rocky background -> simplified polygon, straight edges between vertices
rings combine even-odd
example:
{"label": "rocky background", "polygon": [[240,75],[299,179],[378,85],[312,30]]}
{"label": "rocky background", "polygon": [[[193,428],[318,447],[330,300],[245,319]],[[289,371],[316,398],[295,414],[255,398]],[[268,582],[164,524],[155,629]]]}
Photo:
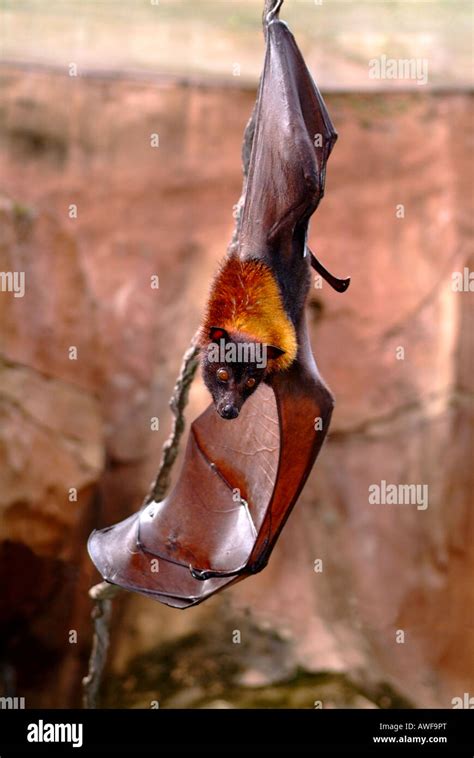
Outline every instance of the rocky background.
{"label": "rocky background", "polygon": [[[335,274],[352,276],[351,288],[342,297],[326,286],[313,288],[308,310],[314,351],[322,374],[337,398],[330,435],[266,570],[196,608],[180,612],[128,593],[115,601],[110,662],[103,690],[104,705],[180,707],[344,707],[452,707],[452,699],[474,691],[474,594],[472,293],[452,291],[452,274],[474,266],[467,244],[472,234],[472,98],[467,92],[330,93],[325,99],[340,136],[329,165],[326,196],[312,223],[310,245]],[[100,579],[86,556],[85,542],[91,529],[116,522],[138,508],[157,468],[171,420],[167,405],[182,356],[198,324],[210,278],[233,230],[232,208],[241,189],[240,149],[242,133],[255,97],[254,86],[93,74],[72,79],[61,70],[12,64],[2,67],[0,272],[25,271],[25,298],[0,291],[0,693],[26,697],[27,706],[77,707],[91,642],[89,586]],[[368,487],[381,482],[425,484],[429,487],[429,506],[369,504]],[[190,420],[209,402],[200,379],[195,380],[186,417]],[[160,418],[160,431],[149,430],[153,416]],[[159,290],[150,288],[150,276],[159,275]],[[152,134],[159,134],[159,147],[151,147]]]}

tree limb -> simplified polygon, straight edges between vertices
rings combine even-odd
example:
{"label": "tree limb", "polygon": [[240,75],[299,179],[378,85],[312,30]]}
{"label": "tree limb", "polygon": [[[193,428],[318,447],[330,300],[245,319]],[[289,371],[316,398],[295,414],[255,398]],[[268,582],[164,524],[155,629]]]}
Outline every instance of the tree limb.
{"label": "tree limb", "polygon": [[[169,404],[174,416],[173,426],[169,437],[163,445],[161,462],[157,476],[144,500],[142,507],[146,506],[149,502],[162,500],[170,484],[171,471],[178,453],[180,440],[185,427],[184,412],[188,400],[189,390],[197,369],[199,350],[195,334],[189,348],[184,355],[180,371]],[[95,603],[92,613],[94,625],[93,643],[90,657],[88,674],[83,680],[83,708],[96,708],[98,692],[106,660],[109,643],[109,628],[112,606],[112,599],[123,589],[104,581],[92,587],[89,591],[89,595]]]}

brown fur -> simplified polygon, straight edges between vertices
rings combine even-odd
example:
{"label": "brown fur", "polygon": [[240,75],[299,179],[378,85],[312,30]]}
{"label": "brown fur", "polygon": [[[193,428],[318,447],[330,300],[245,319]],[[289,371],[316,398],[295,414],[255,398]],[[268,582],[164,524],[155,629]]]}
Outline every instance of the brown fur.
{"label": "brown fur", "polygon": [[209,335],[211,327],[218,327],[226,330],[231,337],[237,333],[240,337],[244,335],[248,340],[275,346],[285,351],[283,355],[270,361],[268,371],[286,370],[295,359],[297,351],[297,341],[294,325],[285,311],[279,287],[270,268],[260,260],[252,259],[241,260],[236,257],[228,257],[223,262],[213,282],[203,323],[201,328],[200,343],[203,348],[209,344]]}

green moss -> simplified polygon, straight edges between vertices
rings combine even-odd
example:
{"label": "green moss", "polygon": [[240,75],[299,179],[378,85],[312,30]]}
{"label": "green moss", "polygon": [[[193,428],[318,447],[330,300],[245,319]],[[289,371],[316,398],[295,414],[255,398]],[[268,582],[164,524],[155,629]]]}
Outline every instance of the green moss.
{"label": "green moss", "polygon": [[273,632],[259,630],[249,624],[242,631],[242,643],[232,644],[232,629],[215,627],[203,633],[194,633],[134,658],[123,675],[109,677],[104,690],[102,707],[150,708],[154,700],[163,708],[314,708],[318,707],[347,708],[375,707],[380,708],[411,708],[412,704],[394,691],[388,684],[382,683],[373,688],[358,684],[345,674],[323,671],[315,673],[292,667],[288,662],[291,657],[291,644]]}

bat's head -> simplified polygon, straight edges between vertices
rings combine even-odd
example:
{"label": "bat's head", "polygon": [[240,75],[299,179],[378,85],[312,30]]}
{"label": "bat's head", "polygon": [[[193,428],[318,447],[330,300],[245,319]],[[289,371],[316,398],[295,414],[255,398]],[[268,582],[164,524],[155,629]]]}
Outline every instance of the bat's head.
{"label": "bat's head", "polygon": [[224,329],[219,327],[211,327],[208,337],[209,343],[202,349],[202,367],[203,379],[211,394],[217,411],[223,419],[233,419],[237,417],[246,399],[255,391],[270,369],[270,362],[283,355],[284,351],[277,347],[252,340],[246,335],[238,332],[230,334]]}

